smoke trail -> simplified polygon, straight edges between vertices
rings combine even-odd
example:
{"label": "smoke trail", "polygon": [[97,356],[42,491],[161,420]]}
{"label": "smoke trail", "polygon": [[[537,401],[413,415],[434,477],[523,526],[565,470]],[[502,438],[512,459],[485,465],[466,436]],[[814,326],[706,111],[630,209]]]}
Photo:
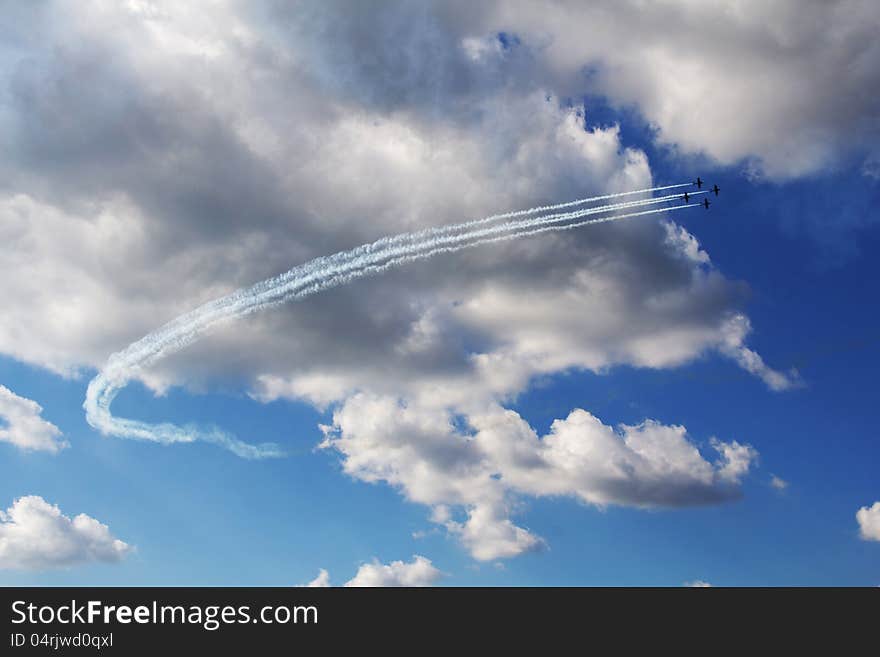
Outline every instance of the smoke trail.
{"label": "smoke trail", "polygon": [[[464,223],[385,238],[351,250],[315,259],[279,275],[206,304],[172,321],[110,357],[104,369],[90,382],[84,404],[87,421],[102,434],[165,443],[191,442],[201,440],[218,444],[245,458],[265,458],[284,454],[277,445],[266,443],[253,446],[217,428],[204,429],[192,425],[180,426],[168,423],[155,424],[115,417],[110,412],[111,402],[137,371],[165,355],[184,348],[211,326],[222,320],[241,317],[261,309],[308,296],[396,266],[442,253],[449,253],[483,244],[621,219],[698,206],[685,205],[612,215],[606,213],[649,206],[680,198],[676,194],[591,207],[568,212],[539,215],[495,225],[488,225],[503,218],[527,217],[532,214],[579,205],[593,201],[690,185],[681,184],[609,195],[489,217]],[[594,219],[580,220],[595,214],[606,215]]]}
{"label": "smoke trail", "polygon": [[[673,200],[676,195],[670,195],[578,210],[573,212],[545,215],[485,228],[456,232],[451,229],[447,235],[433,236],[409,244],[393,243],[389,245],[387,238],[330,256],[317,258],[283,274],[204,305],[180,317],[110,358],[106,370],[144,366],[161,357],[168,351],[176,351],[187,344],[209,325],[228,316],[240,316],[274,303],[284,301],[299,289],[315,281],[338,275],[402,255],[413,255],[422,250],[452,245],[478,238],[484,238],[524,227],[564,221],[589,215]],[[385,249],[376,248],[384,243]]]}
{"label": "smoke trail", "polygon": [[[298,289],[317,279],[341,273],[404,254],[412,254],[427,248],[458,243],[475,238],[481,238],[527,226],[563,221],[593,214],[663,202],[677,198],[675,194],[578,210],[573,212],[546,215],[485,228],[455,232],[463,225],[449,226],[446,234],[434,235],[406,244],[401,239],[411,235],[402,235],[395,243],[383,238],[375,242],[329,256],[317,258],[287,272],[209,303],[178,318],[117,354],[111,355],[111,362],[127,360],[131,364],[146,365],[165,354],[162,345],[167,345],[176,350],[188,343],[193,332],[227,315],[238,315],[249,307],[257,309],[275,301],[282,301]],[[145,349],[153,354],[145,357],[141,352]]]}
{"label": "smoke trail", "polygon": [[[692,186],[694,183],[683,183],[603,195],[585,198],[558,204],[534,207],[530,209],[509,212],[495,215],[454,225],[429,228],[421,231],[384,238],[365,246],[369,247],[425,237],[444,234],[500,220],[557,210],[593,202],[677,188]],[[665,198],[679,198],[679,195],[670,195]],[[690,195],[709,192],[705,190],[704,192],[696,192]]]}

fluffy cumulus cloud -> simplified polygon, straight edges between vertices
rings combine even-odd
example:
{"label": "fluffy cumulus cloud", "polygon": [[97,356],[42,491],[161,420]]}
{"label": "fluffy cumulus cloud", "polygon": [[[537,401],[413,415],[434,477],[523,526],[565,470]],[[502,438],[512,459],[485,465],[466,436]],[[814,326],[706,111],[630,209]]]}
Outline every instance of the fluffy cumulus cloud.
{"label": "fluffy cumulus cloud", "polygon": [[856,519],[859,526],[861,539],[875,541],[880,541],[880,502],[875,502],[871,507],[865,506],[860,508],[856,514]]}
{"label": "fluffy cumulus cloud", "polygon": [[562,0],[548,5],[530,2],[498,3],[485,11],[483,25],[503,26],[539,52],[548,73],[575,89],[588,81],[618,104],[635,106],[657,127],[659,139],[686,152],[703,153],[725,165],[748,161],[755,173],[778,177],[792,177],[815,172],[854,157],[863,158],[868,172],[880,151],[880,102],[871,90],[880,85],[880,72],[875,64],[880,55],[880,45],[875,37],[880,19],[872,0],[852,0],[830,3],[819,0],[786,0],[770,3],[754,0],[740,2],[677,0],[661,3]]}
{"label": "fluffy cumulus cloud", "polygon": [[[428,10],[390,3],[359,3],[357,7],[307,2],[288,12],[276,5],[213,3],[210,13],[175,3],[90,1],[71,6],[23,5],[4,47],[0,208],[3,243],[0,270],[13,280],[0,315],[0,351],[66,374],[103,363],[107,354],[203,301],[306,260],[386,234],[545,202],[649,185],[652,177],[645,153],[625,147],[615,126],[585,130],[582,108],[567,106],[552,80],[528,73],[548,66],[548,52],[496,36],[508,18],[445,3]],[[168,367],[145,375],[153,386],[216,374],[267,378],[270,396],[282,377],[297,396],[337,398],[351,368],[371,375],[377,367],[435,379],[442,363],[448,377],[496,359],[515,388],[535,370],[571,365],[598,368],[622,362],[645,366],[677,365],[710,349],[721,349],[761,375],[761,362],[738,350],[750,327],[738,313],[743,291],[716,273],[692,236],[678,227],[641,222],[479,250],[370,281],[250,320],[246,326],[219,332]],[[515,321],[519,297],[541,302],[541,310],[511,338],[489,311]],[[564,307],[591,307],[593,311],[556,315]]]}
{"label": "fluffy cumulus cloud", "polygon": [[[814,20],[832,10],[809,4],[802,19],[774,28],[735,12],[732,21],[698,21],[692,3],[673,2],[663,12],[635,3],[616,3],[613,21],[596,3],[435,3],[234,3],[115,2],[91,0],[73,5],[19,4],[4,36],[0,69],[0,237],[0,271],[9,283],[0,302],[0,352],[71,377],[193,306],[311,259],[389,234],[572,198],[647,187],[654,181],[646,154],[625,144],[616,125],[585,129],[591,108],[566,100],[592,91],[640,108],[658,127],[661,139],[730,163],[744,158],[772,172],[795,176],[847,150],[840,122],[871,129],[869,88],[876,68],[859,64],[876,44],[860,37],[870,24],[842,11],[819,46],[797,56]],[[539,549],[543,541],[511,519],[522,496],[566,495],[598,505],[673,506],[731,500],[756,453],[734,441],[699,445],[680,427],[651,422],[614,429],[578,409],[541,437],[504,405],[538,378],[565,371],[605,372],[614,367],[674,368],[716,352],[780,391],[795,384],[794,375],[775,370],[746,344],[752,326],[744,310],[746,289],[717,270],[694,236],[669,220],[624,222],[505,243],[422,262],[223,326],[198,343],[138,375],[157,391],[171,385],[208,386],[220,381],[244,385],[259,401],[295,397],[335,411],[325,444],[340,454],[347,472],[369,481],[385,481],[432,508],[432,517],[482,559]],[[800,111],[820,85],[799,83],[802,68],[820,71],[848,56],[852,77],[829,82],[846,99],[833,114]],[[759,93],[765,101],[731,117],[729,94]],[[746,74],[761,56],[770,68],[757,78]],[[731,82],[715,92],[712,77],[723,69]]]}
{"label": "fluffy cumulus cloud", "polygon": [[41,417],[42,407],[34,401],[19,396],[4,386],[0,384],[0,441],[9,443],[24,450],[45,451],[52,453],[56,453],[69,445],[62,437],[61,431],[54,425]]}
{"label": "fluffy cumulus cloud", "polygon": [[[872,92],[880,83],[876,62],[880,52],[875,36],[880,20],[872,0],[746,2],[671,0],[661,4],[627,0],[533,2],[524,0],[509,2],[438,2],[428,11],[369,1],[341,14],[335,2],[297,22],[298,36],[309,44],[307,57],[324,83],[386,109],[417,103],[430,108],[476,83],[489,87],[528,83],[548,86],[576,97],[588,92],[604,95],[620,106],[635,106],[657,129],[659,140],[688,153],[702,153],[723,164],[748,163],[756,174],[794,178],[855,157],[863,159],[866,176],[876,170],[880,141],[877,125],[880,103]],[[462,44],[458,52],[448,53],[452,35]],[[392,37],[379,44],[376,33]]]}
{"label": "fluffy cumulus cloud", "polygon": [[[430,559],[420,555],[414,555],[411,562],[394,561],[389,564],[383,564],[377,561],[361,565],[354,577],[345,583],[345,587],[417,587],[432,586],[438,582],[443,573],[433,565]],[[309,583],[307,587],[327,587],[331,586],[329,574],[325,569],[321,569],[317,577]]]}
{"label": "fluffy cumulus cloud", "polygon": [[9,509],[0,512],[0,569],[15,569],[38,570],[71,566],[91,562],[118,562],[132,551],[132,547],[112,535],[108,526],[85,514],[80,514],[73,518],[64,515],[58,506],[51,504],[39,496],[25,496],[15,500]]}
{"label": "fluffy cumulus cloud", "polygon": [[432,565],[431,560],[416,554],[411,562],[395,561],[387,565],[376,562],[362,565],[358,570],[355,576],[344,585],[348,587],[421,587],[434,585],[440,578],[443,573]]}
{"label": "fluffy cumulus cloud", "polygon": [[341,453],[345,472],[366,482],[384,482],[396,487],[410,500],[432,507],[431,519],[457,537],[478,561],[511,557],[543,547],[543,539],[513,522],[519,496],[569,496],[591,505],[626,505],[647,508],[716,503],[739,496],[739,483],[758,456],[754,448],[734,441],[726,443],[713,438],[706,450],[715,457],[707,459],[682,427],[648,421],[636,426],[609,427],[588,412],[577,408],[567,418],[554,421],[548,434],[540,437],[518,413],[495,405],[470,411],[463,422],[447,409],[410,402],[406,405],[394,398],[358,394],[348,399],[334,414],[323,445]]}

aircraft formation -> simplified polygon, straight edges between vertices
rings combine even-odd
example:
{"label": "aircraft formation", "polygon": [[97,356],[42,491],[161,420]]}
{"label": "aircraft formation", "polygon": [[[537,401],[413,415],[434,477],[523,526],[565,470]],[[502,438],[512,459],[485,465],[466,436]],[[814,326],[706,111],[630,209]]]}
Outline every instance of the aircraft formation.
{"label": "aircraft formation", "polygon": [[[697,186],[697,188],[701,190],[704,183],[700,177],[698,176],[696,180],[692,183]],[[712,192],[717,196],[719,195],[720,189],[717,184],[713,184],[715,185],[707,191]],[[690,199],[690,194],[686,191],[681,197],[685,202],[685,203],[689,203]],[[710,205],[708,198],[704,198],[701,204],[705,208],[703,209],[708,209]]]}

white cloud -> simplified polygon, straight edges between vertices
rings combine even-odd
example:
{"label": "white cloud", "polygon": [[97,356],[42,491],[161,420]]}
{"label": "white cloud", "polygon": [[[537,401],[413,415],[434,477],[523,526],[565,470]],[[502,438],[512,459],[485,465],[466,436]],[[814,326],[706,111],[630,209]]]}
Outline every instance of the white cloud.
{"label": "white cloud", "polygon": [[[775,177],[795,177],[880,152],[876,119],[880,106],[869,90],[878,87],[880,76],[874,63],[880,51],[875,37],[880,19],[871,0],[847,0],[835,3],[797,0],[728,2],[715,0],[696,4],[691,0],[671,0],[660,5],[624,0],[612,4],[563,0],[551,2],[440,2],[425,12],[403,4],[362,2],[355,8],[328,2],[273,17],[296,36],[297,53],[329,90],[388,111],[413,106],[445,113],[456,99],[478,87],[485,92],[543,86],[575,98],[587,91],[608,96],[615,105],[636,107],[658,131],[658,139],[685,153],[703,153],[723,164],[747,162],[750,170]],[[504,44],[496,35],[506,33]]]}
{"label": "white cloud", "polygon": [[708,588],[713,586],[710,583],[702,580],[693,580],[695,581],[685,582],[683,586],[687,587],[698,588]]}
{"label": "white cloud", "polygon": [[776,475],[771,475],[770,482],[771,487],[779,491],[783,491],[788,488],[789,482],[781,478]]}
{"label": "white cloud", "polygon": [[62,438],[61,432],[56,426],[41,417],[42,407],[36,402],[19,396],[4,386],[0,384],[0,441],[10,443],[24,450],[41,451],[56,453],[70,444]]}
{"label": "white cloud", "polygon": [[880,541],[880,502],[875,502],[871,507],[865,506],[860,508],[856,514],[856,518],[859,525],[860,533],[861,538],[865,540]]}
{"label": "white cloud", "polygon": [[743,445],[734,440],[729,443],[723,443],[715,438],[710,441],[711,446],[719,453],[720,457],[718,464],[718,477],[722,480],[738,483],[741,479],[757,461],[758,455],[757,451],[749,445]]}
{"label": "white cloud", "polygon": [[786,0],[770,3],[754,0],[740,2],[675,0],[658,5],[629,0],[614,3],[613,11],[606,4],[565,1],[552,3],[500,2],[485,12],[484,22],[471,26],[474,30],[499,28],[512,32],[536,52],[547,72],[574,92],[585,83],[620,105],[635,105],[659,131],[659,138],[685,152],[704,153],[723,164],[752,161],[752,169],[773,177],[798,176],[814,172],[861,154],[878,152],[878,99],[865,91],[880,85],[880,73],[874,64],[880,56],[880,47],[875,37],[880,21],[876,6],[869,0],[836,2]]}
{"label": "white cloud", "polygon": [[306,585],[307,587],[318,588],[325,588],[330,586],[329,572],[325,569],[320,569],[318,575]]}
{"label": "white cloud", "polygon": [[398,488],[407,499],[433,508],[431,519],[459,538],[475,559],[484,561],[509,557],[542,548],[544,540],[512,522],[519,498],[531,496],[568,496],[599,506],[672,507],[719,502],[739,496],[739,483],[758,456],[751,446],[713,439],[709,446],[720,455],[715,463],[706,460],[681,426],[667,426],[651,421],[614,430],[583,409],[575,409],[565,420],[555,420],[548,435],[540,437],[518,414],[495,405],[471,411],[457,419],[446,409],[392,398],[356,394],[334,411],[332,426],[325,427],[324,448],[332,448],[342,455],[344,472],[365,482],[384,482]]}
{"label": "white cloud", "polygon": [[736,315],[724,327],[725,339],[719,350],[735,361],[745,370],[761,379],[771,390],[780,391],[788,390],[800,385],[800,379],[797,370],[792,370],[786,374],[768,367],[759,354],[743,345],[745,337],[751,330],[750,320],[743,315]]}
{"label": "white cloud", "polygon": [[48,503],[40,496],[24,496],[15,500],[7,512],[0,511],[0,568],[38,570],[71,566],[89,562],[118,562],[134,549],[126,543],[114,537],[106,525],[85,514],[80,514],[73,518],[63,515],[59,507]]}
{"label": "white cloud", "polygon": [[[411,562],[394,561],[389,564],[383,564],[376,560],[371,563],[361,565],[353,578],[345,583],[345,587],[419,587],[432,586],[443,576],[442,572],[433,565],[430,559],[419,555],[414,555]],[[328,570],[320,569],[318,576],[306,585],[310,587],[327,587],[331,586]]]}
{"label": "white cloud", "polygon": [[412,562],[394,561],[389,564],[382,564],[376,561],[372,563],[361,565],[354,577],[345,584],[346,587],[421,587],[434,585],[442,576],[442,572],[432,565],[431,560],[419,555],[414,555]]}

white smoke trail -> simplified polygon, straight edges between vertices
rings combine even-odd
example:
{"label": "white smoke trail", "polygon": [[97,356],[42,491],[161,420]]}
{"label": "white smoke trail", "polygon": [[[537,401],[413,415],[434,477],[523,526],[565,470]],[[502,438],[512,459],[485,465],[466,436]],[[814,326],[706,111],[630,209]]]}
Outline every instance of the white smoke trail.
{"label": "white smoke trail", "polygon": [[[558,210],[593,202],[677,188],[692,186],[694,183],[683,183],[603,195],[585,198],[558,204],[534,207],[526,210],[513,211],[453,225],[428,228],[421,231],[383,238],[364,247],[373,247],[403,241],[444,234],[469,228],[499,220]],[[680,195],[670,195],[665,198],[680,198]],[[709,193],[705,191],[696,193]]]}
{"label": "white smoke trail", "polygon": [[[694,183],[682,183],[589,197],[553,205],[539,206],[524,210],[514,211],[490,216],[457,224],[429,228],[419,231],[381,238],[371,243],[366,244],[349,251],[327,257],[328,261],[334,260],[337,256],[350,257],[354,255],[369,253],[383,247],[400,243],[411,242],[433,237],[450,234],[474,227],[505,219],[526,216],[543,212],[561,209],[598,201],[611,199],[684,187],[690,187]],[[610,206],[596,206],[593,211],[610,209]],[[663,198],[682,198],[678,195],[670,195]],[[708,193],[708,190],[693,193],[692,195]]]}
{"label": "white smoke trail", "polygon": [[[194,331],[227,315],[238,315],[246,308],[258,309],[269,303],[281,301],[301,287],[315,280],[338,274],[401,255],[412,254],[424,249],[453,244],[519,229],[523,227],[563,221],[594,214],[664,202],[678,198],[676,194],[661,197],[631,201],[584,209],[571,212],[546,215],[466,232],[453,230],[463,225],[450,226],[446,234],[432,235],[416,242],[405,243],[399,240],[395,243],[383,238],[372,243],[329,256],[317,258],[287,272],[204,305],[168,324],[119,353],[111,356],[111,361],[128,361],[143,366],[165,354],[163,349],[156,350],[156,345],[169,345],[175,350],[187,344]],[[153,353],[148,360],[143,360],[143,348]]]}
{"label": "white smoke trail", "polygon": [[[459,244],[474,239],[482,239],[521,228],[565,221],[594,214],[675,200],[676,194],[661,197],[632,201],[578,210],[573,212],[545,215],[485,228],[424,238],[419,242],[389,244],[385,238],[373,243],[326,257],[317,258],[287,272],[209,303],[178,318],[117,354],[112,355],[107,367],[127,369],[136,366],[143,366],[161,357],[169,350],[176,351],[190,342],[207,326],[228,316],[240,316],[274,303],[279,303],[316,280],[323,280],[403,255],[414,255],[423,250]],[[373,248],[380,243],[385,245],[384,249]]]}
{"label": "white smoke trail", "polygon": [[[111,402],[137,371],[161,357],[185,347],[211,326],[222,320],[241,317],[264,308],[307,296],[412,261],[493,242],[616,220],[697,206],[686,205],[613,215],[606,213],[663,203],[680,198],[677,194],[585,208],[569,212],[541,215],[491,226],[486,224],[504,218],[522,217],[551,209],[570,207],[592,201],[690,185],[681,184],[611,195],[500,215],[449,226],[386,238],[351,250],[312,260],[285,273],[208,303],[172,321],[110,357],[104,369],[90,382],[84,406],[88,423],[106,435],[168,443],[203,441],[216,443],[245,458],[263,458],[283,455],[281,449],[273,444],[252,445],[215,428],[205,429],[194,426],[180,426],[168,423],[154,424],[114,417],[110,411]],[[607,215],[583,221],[577,220],[596,214]]]}

